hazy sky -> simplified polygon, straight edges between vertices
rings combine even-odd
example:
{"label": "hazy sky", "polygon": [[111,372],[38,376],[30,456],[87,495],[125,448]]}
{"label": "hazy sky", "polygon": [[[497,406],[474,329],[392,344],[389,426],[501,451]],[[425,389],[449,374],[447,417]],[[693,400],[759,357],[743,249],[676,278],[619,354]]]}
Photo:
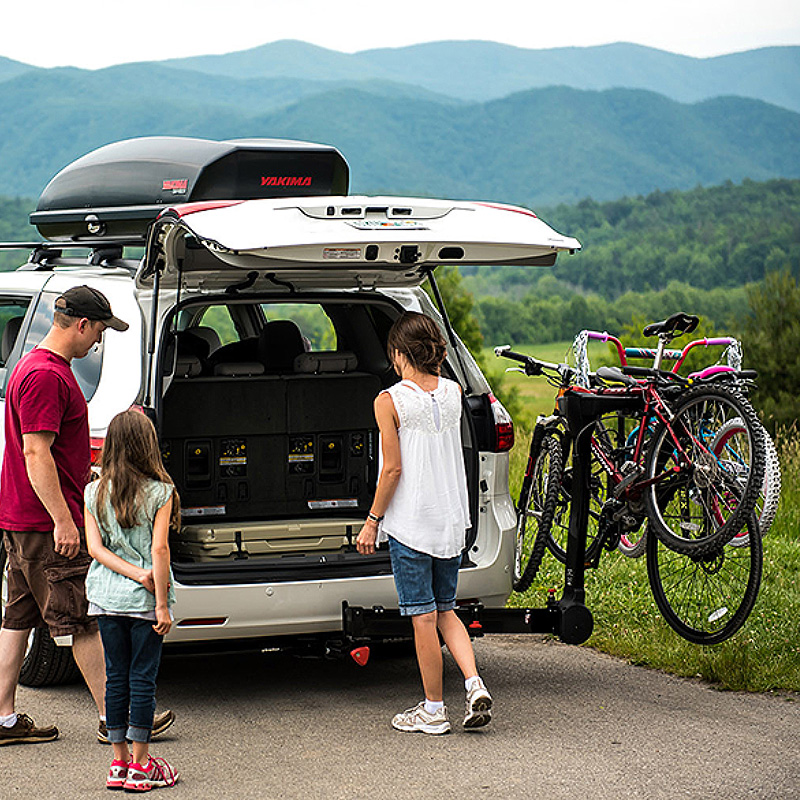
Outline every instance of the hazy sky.
{"label": "hazy sky", "polygon": [[39,66],[75,66],[97,68],[117,63],[236,51],[283,39],[298,39],[345,52],[447,39],[486,39],[531,48],[591,45],[627,41],[702,58],[769,45],[800,44],[800,0],[549,0],[488,0],[480,3],[469,0],[404,0],[396,3],[319,0],[186,0],[178,3],[148,0],[32,0],[3,4],[0,32],[0,55]]}

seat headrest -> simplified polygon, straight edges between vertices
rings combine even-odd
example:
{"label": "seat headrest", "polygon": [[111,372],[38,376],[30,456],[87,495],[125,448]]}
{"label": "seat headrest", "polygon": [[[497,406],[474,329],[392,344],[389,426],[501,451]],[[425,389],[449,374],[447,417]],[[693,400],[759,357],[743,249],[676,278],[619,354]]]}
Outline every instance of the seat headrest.
{"label": "seat headrest", "polygon": [[175,336],[177,344],[178,357],[185,356],[195,356],[202,361],[208,358],[210,351],[210,345],[204,338],[196,334],[195,329],[190,329],[176,332]]}
{"label": "seat headrest", "polygon": [[260,333],[258,347],[259,359],[264,365],[267,372],[278,373],[292,373],[295,358],[306,350],[305,340],[298,326],[292,320],[274,320],[267,323]]}
{"label": "seat headrest", "polygon": [[20,330],[24,317],[18,316],[9,319],[0,338],[0,365],[5,365],[12,351]]}
{"label": "seat headrest", "polygon": [[299,354],[294,359],[294,373],[343,373],[355,370],[358,362],[355,353],[348,351],[318,351]]}
{"label": "seat headrest", "polygon": [[212,353],[221,346],[221,341],[217,331],[210,327],[204,326],[195,326],[187,331],[208,343],[209,349],[209,353]]}
{"label": "seat headrest", "polygon": [[202,365],[200,360],[197,356],[189,355],[178,355],[175,367],[175,377],[182,378],[196,377],[202,373]]}
{"label": "seat headrest", "polygon": [[224,362],[215,365],[214,370],[214,374],[218,376],[241,377],[263,375],[265,371],[264,365],[260,362]]}

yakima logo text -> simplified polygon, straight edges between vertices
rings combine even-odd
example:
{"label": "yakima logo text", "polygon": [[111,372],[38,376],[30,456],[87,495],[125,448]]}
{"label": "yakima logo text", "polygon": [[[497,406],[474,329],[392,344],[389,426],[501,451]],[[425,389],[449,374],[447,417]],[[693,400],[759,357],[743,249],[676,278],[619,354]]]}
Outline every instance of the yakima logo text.
{"label": "yakima logo text", "polygon": [[162,191],[171,191],[175,194],[185,194],[188,188],[188,179],[169,179],[162,182]]}
{"label": "yakima logo text", "polygon": [[269,176],[268,176],[262,176],[261,181],[261,186],[311,186],[312,182],[312,177]]}

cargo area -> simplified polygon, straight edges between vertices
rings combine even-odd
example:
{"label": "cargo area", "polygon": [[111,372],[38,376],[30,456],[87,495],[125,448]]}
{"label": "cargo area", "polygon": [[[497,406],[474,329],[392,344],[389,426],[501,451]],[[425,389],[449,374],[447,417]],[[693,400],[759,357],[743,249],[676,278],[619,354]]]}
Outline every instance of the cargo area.
{"label": "cargo area", "polygon": [[[189,306],[181,311],[179,329],[166,335],[161,359],[166,380],[159,419],[163,458],[181,497],[182,529],[171,534],[172,562],[178,581],[207,583],[311,578],[323,575],[381,574],[389,572],[388,552],[383,549],[368,559],[356,553],[354,543],[371,504],[378,475],[380,442],[372,408],[376,395],[396,380],[385,352],[385,335],[397,310],[387,305],[320,303],[278,304],[230,301],[224,305]],[[467,429],[465,442],[473,440]]]}

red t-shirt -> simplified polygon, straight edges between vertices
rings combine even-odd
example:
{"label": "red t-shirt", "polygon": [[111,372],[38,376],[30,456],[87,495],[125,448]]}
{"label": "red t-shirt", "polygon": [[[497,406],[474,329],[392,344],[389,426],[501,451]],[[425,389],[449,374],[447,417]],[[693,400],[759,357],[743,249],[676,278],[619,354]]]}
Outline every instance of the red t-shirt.
{"label": "red t-shirt", "polygon": [[62,492],[77,526],[83,527],[83,492],[90,475],[90,448],[87,404],[68,362],[63,357],[45,349],[34,349],[19,361],[13,371],[7,386],[5,416],[5,448],[0,479],[0,528],[17,531],[53,531],[53,521],[30,484],[23,454],[23,434],[38,432],[52,432],[56,434],[51,450],[57,469]]}

